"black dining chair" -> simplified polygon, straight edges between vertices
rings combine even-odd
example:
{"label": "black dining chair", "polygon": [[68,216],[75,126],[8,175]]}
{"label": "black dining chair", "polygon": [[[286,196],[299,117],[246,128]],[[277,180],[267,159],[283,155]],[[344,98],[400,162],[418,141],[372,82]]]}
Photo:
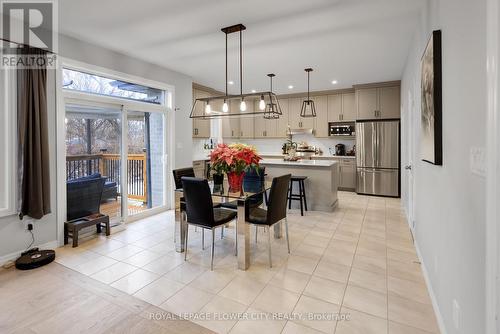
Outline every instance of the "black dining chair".
{"label": "black dining chair", "polygon": [[[207,180],[198,178],[188,177],[181,177],[185,201],[187,220],[187,224],[202,228],[203,230],[207,229],[212,231],[211,266],[211,270],[213,270],[213,266],[215,242],[215,229],[224,225],[235,219],[237,216],[236,212],[230,210],[226,210],[219,207],[213,207],[213,203],[210,188]],[[189,228],[187,228],[185,236],[185,261],[187,258],[188,232]],[[237,250],[237,244],[236,245],[236,252]],[[234,239],[237,241],[237,237]]]}
{"label": "black dining chair", "polygon": [[[182,183],[181,179],[183,176],[190,177],[195,177],[195,173],[193,168],[192,167],[188,167],[186,168],[182,168],[173,170],[173,175],[175,188],[176,190],[181,189],[182,189]],[[185,202],[183,197],[181,197],[180,200],[180,210],[181,212],[185,212]],[[176,241],[176,235],[174,231],[174,244]]]}
{"label": "black dining chair", "polygon": [[191,167],[187,167],[189,168],[182,168],[173,170],[173,174],[175,186],[175,189],[182,189],[183,187],[181,178],[185,176],[186,177],[195,177],[195,173],[193,168]]}
{"label": "black dining chair", "polygon": [[287,241],[288,253],[290,253],[290,249],[288,231],[288,222],[286,222],[288,189],[291,176],[291,174],[285,175],[273,178],[272,184],[269,195],[269,202],[266,210],[258,207],[250,210],[246,221],[251,224],[257,226],[265,226],[268,231],[269,253],[269,261],[270,267],[272,267],[271,244],[271,228],[272,226],[285,220],[286,240]]}

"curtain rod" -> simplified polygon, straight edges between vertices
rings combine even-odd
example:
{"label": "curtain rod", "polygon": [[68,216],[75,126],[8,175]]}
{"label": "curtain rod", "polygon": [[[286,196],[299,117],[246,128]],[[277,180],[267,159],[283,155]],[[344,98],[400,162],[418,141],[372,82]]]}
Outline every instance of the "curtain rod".
{"label": "curtain rod", "polygon": [[0,40],[5,42],[17,44],[17,45],[29,48],[32,48],[47,52],[48,53],[56,55],[58,54],[52,51],[42,49],[38,47],[28,45],[28,44],[21,43],[9,40],[2,37],[0,37]]}

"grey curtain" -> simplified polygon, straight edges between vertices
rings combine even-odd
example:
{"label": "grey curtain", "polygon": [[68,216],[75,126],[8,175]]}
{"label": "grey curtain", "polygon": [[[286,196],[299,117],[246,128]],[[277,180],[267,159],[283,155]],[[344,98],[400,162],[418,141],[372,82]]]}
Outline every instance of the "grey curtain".
{"label": "grey curtain", "polygon": [[[18,122],[19,166],[21,191],[20,198],[20,218],[26,215],[38,219],[51,212],[50,198],[49,159],[47,112],[47,68],[17,69]],[[47,56],[44,51],[32,48],[22,48],[20,53],[32,55]]]}

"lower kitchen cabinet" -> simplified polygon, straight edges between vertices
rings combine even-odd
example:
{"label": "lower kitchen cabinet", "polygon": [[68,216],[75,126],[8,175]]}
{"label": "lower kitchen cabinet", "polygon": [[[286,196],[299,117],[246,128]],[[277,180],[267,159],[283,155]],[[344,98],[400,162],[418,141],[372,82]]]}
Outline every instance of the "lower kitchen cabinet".
{"label": "lower kitchen cabinet", "polygon": [[340,169],[340,173],[339,188],[353,190],[356,186],[356,167],[354,159],[341,159],[339,167]]}

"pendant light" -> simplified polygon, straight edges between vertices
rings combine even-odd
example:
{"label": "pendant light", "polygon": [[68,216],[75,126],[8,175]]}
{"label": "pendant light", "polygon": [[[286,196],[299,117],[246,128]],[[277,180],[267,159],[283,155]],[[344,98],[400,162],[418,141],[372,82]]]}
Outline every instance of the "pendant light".
{"label": "pendant light", "polygon": [[[226,33],[225,36],[225,96],[229,95],[228,94],[228,47],[228,37]],[[229,111],[229,107],[227,101],[227,99],[224,99],[222,110],[223,113],[227,113]]]}
{"label": "pendant light", "polygon": [[[276,103],[272,101],[272,98],[269,103],[265,106],[266,109],[263,117],[266,119],[278,119],[281,114],[281,109],[279,105],[279,103],[276,99]],[[274,76],[275,78],[275,74],[271,73],[267,75],[270,79],[270,91],[272,94],[272,81]]]}
{"label": "pendant light", "polygon": [[316,113],[314,101],[310,99],[310,73],[314,70],[311,68],[306,68],[305,71],[307,74],[307,83],[308,89],[307,100],[303,100],[300,116],[304,118],[315,117],[316,117]]}
{"label": "pendant light", "polygon": [[[226,59],[225,66],[225,96],[213,96],[201,98],[196,98],[192,107],[190,118],[199,118],[203,119],[218,118],[225,116],[236,117],[270,113],[267,110],[269,104],[265,101],[269,101],[276,112],[270,112],[275,116],[274,114],[281,115],[278,99],[276,95],[270,91],[266,92],[255,92],[247,94],[243,94],[243,61],[242,32],[247,28],[242,24],[239,24],[220,29],[225,33],[225,55]],[[240,87],[239,95],[228,95],[228,35],[236,32],[239,32],[239,53]],[[233,110],[229,114],[229,102],[239,102],[239,110]],[[258,108],[247,110],[247,100],[253,106],[256,99],[260,99]],[[214,110],[215,105],[222,105],[221,110]],[[220,102],[222,103],[214,103],[214,101]]]}

